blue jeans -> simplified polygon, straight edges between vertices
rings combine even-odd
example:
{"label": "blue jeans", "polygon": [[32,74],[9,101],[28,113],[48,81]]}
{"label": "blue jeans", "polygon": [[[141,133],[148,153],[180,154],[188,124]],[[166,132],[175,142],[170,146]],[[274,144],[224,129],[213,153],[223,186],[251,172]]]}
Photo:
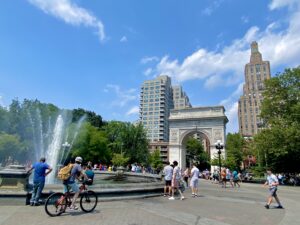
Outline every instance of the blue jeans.
{"label": "blue jeans", "polygon": [[33,190],[32,195],[30,201],[30,203],[38,203],[39,200],[43,189],[45,184],[45,182],[43,181],[41,182],[34,182],[33,186]]}

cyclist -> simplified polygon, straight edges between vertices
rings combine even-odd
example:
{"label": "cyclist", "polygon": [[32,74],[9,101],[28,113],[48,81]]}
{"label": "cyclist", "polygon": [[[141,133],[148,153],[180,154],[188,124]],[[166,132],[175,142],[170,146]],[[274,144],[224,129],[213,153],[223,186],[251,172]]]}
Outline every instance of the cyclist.
{"label": "cyclist", "polygon": [[80,180],[78,179],[83,176],[85,179],[90,181],[91,179],[88,178],[81,166],[82,161],[83,161],[82,157],[79,156],[75,158],[75,163],[72,168],[70,177],[67,180],[63,181],[64,189],[64,193],[69,192],[67,191],[71,190],[76,193],[74,195],[74,196],[72,200],[72,203],[70,207],[71,210],[78,210],[78,208],[75,204],[80,192],[79,188],[75,181],[76,179]]}

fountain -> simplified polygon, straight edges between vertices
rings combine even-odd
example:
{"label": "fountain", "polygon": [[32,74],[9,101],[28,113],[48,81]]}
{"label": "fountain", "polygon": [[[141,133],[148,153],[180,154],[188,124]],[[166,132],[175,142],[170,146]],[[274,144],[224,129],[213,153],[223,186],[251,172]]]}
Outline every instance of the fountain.
{"label": "fountain", "polygon": [[[32,138],[33,142],[32,160],[38,161],[42,157],[46,157],[46,162],[54,169],[45,180],[47,184],[44,189],[43,194],[48,195],[54,191],[61,191],[61,185],[55,184],[58,166],[65,161],[71,150],[75,142],[86,116],[81,117],[74,126],[71,133],[67,130],[71,122],[68,113],[61,112],[56,118],[44,116],[41,115],[41,111],[38,108],[28,112],[28,119],[29,123],[32,128]],[[115,198],[127,196],[136,196],[142,197],[157,196],[162,191],[163,185],[161,181],[161,177],[157,175],[145,174],[138,174],[129,172],[117,171],[118,172],[99,171],[95,171],[94,185],[90,188],[105,199]],[[30,196],[27,192],[29,189],[29,176],[24,167],[16,166],[11,166],[0,171],[0,196],[12,196],[16,197]]]}
{"label": "fountain", "polygon": [[60,114],[57,118],[55,126],[53,131],[53,135],[52,140],[47,150],[46,154],[46,158],[47,162],[53,169],[53,171],[47,176],[46,183],[54,183],[55,178],[57,173],[57,167],[59,160],[59,156],[63,139],[64,129],[64,123],[63,119],[61,115]]}

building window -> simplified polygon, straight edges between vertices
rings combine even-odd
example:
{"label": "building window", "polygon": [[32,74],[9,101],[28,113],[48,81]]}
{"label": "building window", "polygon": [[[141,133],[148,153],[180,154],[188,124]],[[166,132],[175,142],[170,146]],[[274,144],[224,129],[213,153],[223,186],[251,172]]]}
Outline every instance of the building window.
{"label": "building window", "polygon": [[260,73],[260,65],[258,64],[255,65],[256,69],[256,73]]}

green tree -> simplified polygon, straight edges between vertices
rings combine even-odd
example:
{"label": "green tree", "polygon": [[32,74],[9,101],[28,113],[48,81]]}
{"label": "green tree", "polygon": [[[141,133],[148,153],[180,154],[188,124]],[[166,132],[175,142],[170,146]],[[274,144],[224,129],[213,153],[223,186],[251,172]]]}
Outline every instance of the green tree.
{"label": "green tree", "polygon": [[17,160],[24,163],[24,155],[26,155],[26,152],[27,150],[21,142],[19,137],[15,135],[12,135],[4,133],[0,133],[0,157],[1,161],[0,162],[4,163],[5,160],[10,156],[15,160]]}
{"label": "green tree", "polygon": [[1,132],[6,132],[6,134],[9,130],[9,111],[5,108],[1,106],[0,107],[0,132],[3,131]]}
{"label": "green tree", "polygon": [[154,150],[150,155],[150,159],[149,159],[151,167],[157,170],[157,169],[161,170],[163,167],[163,163],[161,159],[160,152],[160,150],[158,149]]}
{"label": "green tree", "polygon": [[[216,152],[216,155],[215,153],[212,159],[211,158],[210,164],[213,166],[219,166],[219,156]],[[226,166],[226,162],[222,154],[220,157],[221,161],[221,165],[224,166]]]}
{"label": "green tree", "polygon": [[240,168],[241,164],[243,160],[243,156],[244,140],[242,136],[238,133],[233,133],[235,134],[229,133],[227,134],[226,143],[226,160],[225,162],[226,166],[230,168],[231,169],[236,169]]}
{"label": "green tree", "polygon": [[111,159],[111,154],[108,149],[107,144],[108,146],[108,140],[105,132],[91,125],[90,123],[86,122],[83,126],[83,128],[79,134],[77,140],[76,140],[72,149],[71,153],[73,157],[79,156],[83,157],[85,162],[86,161],[98,162],[100,161],[105,163],[109,163]]}
{"label": "green tree", "polygon": [[125,157],[123,153],[119,154],[118,153],[114,153],[111,161],[113,165],[118,166],[125,166],[129,160],[129,157]]}
{"label": "green tree", "polygon": [[92,126],[100,128],[104,125],[104,122],[102,121],[102,117],[94,112],[82,109],[83,108],[79,108],[77,109],[73,109],[72,112],[72,122],[76,122],[80,120],[83,116],[86,116],[86,121],[88,121]]}
{"label": "green tree", "polygon": [[21,108],[20,103],[18,99],[14,99],[10,105],[9,108],[9,122],[10,126],[9,133],[12,134],[16,134],[21,130],[20,128],[22,119],[20,114],[21,110]]}
{"label": "green tree", "polygon": [[107,135],[109,142],[108,146],[112,153],[124,153],[126,157],[129,157],[131,163],[137,162],[140,163],[144,163],[148,162],[149,155],[147,135],[146,136],[146,131],[140,122],[139,124],[135,125],[131,123],[115,121],[110,121],[105,127],[105,131]]}
{"label": "green tree", "polygon": [[300,129],[299,131],[300,123],[300,68],[286,69],[284,73],[278,75],[265,82],[266,89],[263,94],[264,98],[261,109],[261,116],[266,127],[254,137],[254,147],[258,164],[262,167],[271,167],[276,172],[299,172],[300,170],[299,163],[300,165]]}
{"label": "green tree", "polygon": [[123,149],[123,138],[125,130],[125,123],[123,122],[115,121],[111,121],[106,124],[104,129],[107,135],[108,140],[109,142],[108,146],[111,152],[114,153],[122,153]]}
{"label": "green tree", "polygon": [[210,162],[208,154],[205,152],[202,144],[200,141],[192,137],[191,137],[189,138],[188,139],[186,143],[187,157],[187,159],[188,163],[192,163],[194,161],[198,163],[200,168],[201,169],[205,169],[210,167]]}

